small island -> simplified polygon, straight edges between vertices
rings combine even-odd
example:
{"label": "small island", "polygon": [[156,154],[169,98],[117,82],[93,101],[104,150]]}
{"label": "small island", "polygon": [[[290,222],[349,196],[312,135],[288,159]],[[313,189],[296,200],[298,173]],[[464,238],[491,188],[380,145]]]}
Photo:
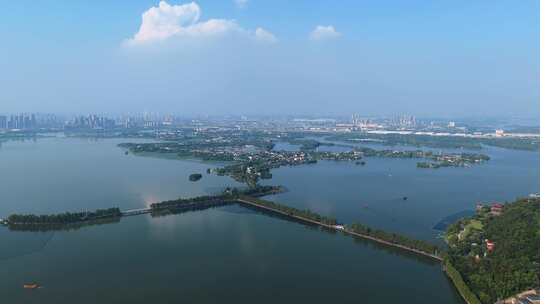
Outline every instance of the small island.
{"label": "small island", "polygon": [[198,173],[194,173],[189,176],[189,180],[193,182],[199,181],[202,177],[202,174]]}
{"label": "small island", "polygon": [[437,169],[447,167],[469,167],[474,164],[479,164],[490,160],[489,156],[483,154],[465,153],[460,154],[434,155],[431,158],[432,162],[418,162],[417,165],[418,168],[430,169]]}
{"label": "small island", "polygon": [[[224,166],[207,170],[208,174],[215,174],[219,176],[228,176],[236,181],[253,187],[262,179],[272,179],[272,169],[288,166],[295,166],[316,164],[320,161],[337,161],[350,162],[359,166],[366,166],[365,159],[370,157],[383,158],[418,159],[424,161],[416,164],[418,168],[425,168],[436,169],[446,167],[468,167],[486,162],[491,159],[488,155],[476,153],[436,153],[432,151],[414,150],[398,150],[390,149],[378,150],[366,147],[339,145],[350,150],[339,152],[320,151],[318,148],[322,146],[335,146],[335,144],[302,138],[301,135],[282,137],[275,134],[260,134],[252,132],[237,133],[197,134],[198,137],[172,137],[167,142],[147,143],[125,143],[118,145],[135,155],[153,155],[160,154],[181,159],[190,158],[206,161],[222,161]],[[274,150],[275,144],[277,140],[301,146],[298,151],[290,151]],[[196,175],[192,175],[191,181],[197,181]]]}

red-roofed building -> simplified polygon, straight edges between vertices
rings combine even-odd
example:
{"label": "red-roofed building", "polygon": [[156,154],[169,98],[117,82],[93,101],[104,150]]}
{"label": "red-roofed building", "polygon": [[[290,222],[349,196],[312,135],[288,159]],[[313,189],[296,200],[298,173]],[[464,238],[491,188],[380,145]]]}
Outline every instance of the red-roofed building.
{"label": "red-roofed building", "polygon": [[504,207],[504,205],[499,203],[494,203],[491,207],[491,214],[497,216],[502,214]]}
{"label": "red-roofed building", "polygon": [[495,248],[495,242],[491,241],[487,239],[486,240],[486,247],[489,252],[492,252]]}

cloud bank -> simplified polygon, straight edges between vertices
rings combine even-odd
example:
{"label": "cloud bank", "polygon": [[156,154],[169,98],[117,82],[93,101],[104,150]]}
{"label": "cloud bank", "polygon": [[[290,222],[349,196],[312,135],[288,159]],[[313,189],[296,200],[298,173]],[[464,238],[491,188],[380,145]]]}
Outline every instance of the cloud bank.
{"label": "cloud bank", "polygon": [[309,38],[310,40],[315,41],[327,40],[336,39],[342,36],[342,34],[341,33],[336,31],[334,27],[332,25],[326,26],[319,25],[310,33]]}
{"label": "cloud bank", "polygon": [[185,4],[171,5],[165,1],[161,1],[158,6],[150,8],[142,14],[142,21],[138,32],[131,38],[126,41],[127,46],[133,46],[149,44],[161,41],[174,40],[180,40],[189,38],[194,39],[199,38],[224,36],[230,34],[235,34],[259,41],[272,43],[277,41],[276,37],[271,33],[259,27],[254,31],[250,31],[243,28],[234,20],[228,19],[211,19],[204,21],[200,21],[201,9],[197,3],[193,2]]}

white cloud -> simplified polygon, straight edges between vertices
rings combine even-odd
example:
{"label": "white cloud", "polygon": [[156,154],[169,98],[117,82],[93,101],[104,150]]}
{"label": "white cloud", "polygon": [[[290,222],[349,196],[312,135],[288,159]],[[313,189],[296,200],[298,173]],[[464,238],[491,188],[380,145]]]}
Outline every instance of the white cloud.
{"label": "white cloud", "polygon": [[269,32],[262,28],[257,28],[255,32],[255,39],[262,42],[271,43],[275,43],[279,40],[275,37],[275,35],[270,32]]}
{"label": "white cloud", "polygon": [[330,25],[326,26],[318,25],[310,34],[309,36],[310,40],[316,41],[323,40],[335,39],[341,37],[342,35],[341,33],[336,31],[334,27]]}
{"label": "white cloud", "polygon": [[234,0],[234,4],[235,3],[237,7],[242,9],[246,7],[248,3],[248,0]]}
{"label": "white cloud", "polygon": [[208,37],[222,36],[226,34],[234,33],[246,36],[258,41],[273,42],[278,41],[273,34],[263,29],[259,28],[254,32],[243,29],[235,20],[225,19],[210,19],[206,21],[200,21],[201,10],[198,4],[194,2],[176,5],[171,5],[164,1],[160,1],[159,5],[149,9],[142,14],[142,22],[138,32],[131,38],[127,40],[126,44],[132,46],[173,39]]}

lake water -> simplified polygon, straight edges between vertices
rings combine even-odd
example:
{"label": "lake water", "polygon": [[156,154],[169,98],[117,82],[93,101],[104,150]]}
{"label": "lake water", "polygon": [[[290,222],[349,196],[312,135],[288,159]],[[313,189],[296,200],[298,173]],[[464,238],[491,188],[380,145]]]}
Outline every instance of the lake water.
{"label": "lake water", "polygon": [[[125,155],[123,150],[116,146],[120,143],[134,140],[104,139],[47,138],[33,141],[3,143],[0,149],[0,181],[3,202],[0,206],[0,216],[17,212],[49,213],[111,207],[116,206],[122,209],[141,208],[147,206],[151,203],[182,196],[194,196],[222,191],[224,187],[240,185],[230,179],[206,174],[206,170],[218,165],[193,161],[173,161],[163,158],[139,157],[132,155]],[[196,183],[188,181],[191,173],[203,173],[203,179]]]}
{"label": "lake water", "polygon": [[[5,303],[166,303],[175,302],[200,303],[230,302],[245,303],[339,302],[344,303],[463,303],[437,263],[402,252],[337,234],[333,234],[258,213],[236,206],[226,207],[156,218],[147,215],[122,219],[119,223],[88,227],[74,231],[37,233],[29,232],[12,232],[0,227],[0,293]],[[298,207],[309,207],[322,213],[333,215],[347,223],[355,220],[432,240],[437,235],[431,228],[439,220],[449,214],[473,207],[477,200],[509,200],[517,196],[539,191],[539,154],[493,149],[488,152],[494,159],[487,164],[468,169],[450,168],[435,170],[419,170],[411,160],[369,158],[365,167],[345,162],[322,162],[316,165],[281,168],[273,171],[274,177],[269,183],[286,185],[291,191],[269,198]],[[217,193],[227,186],[240,186],[229,178],[206,175],[206,170],[219,164],[126,155],[116,144],[138,140],[107,139],[103,140],[48,138],[32,141],[3,143],[0,149],[0,189],[0,217],[16,212],[29,213],[51,213],[118,206],[122,209],[139,208],[154,202],[178,197]],[[43,288],[31,291],[22,289],[22,284],[33,281],[43,284]],[[188,175],[196,172],[203,173],[203,178],[195,183],[188,181]]]}
{"label": "lake water", "polygon": [[[290,191],[270,198],[298,208],[307,208],[326,215],[331,215],[346,223],[357,221],[390,231],[398,231],[404,234],[428,240],[435,240],[439,232],[432,229],[443,217],[465,210],[474,210],[476,202],[505,202],[540,191],[540,153],[487,147],[475,152],[488,154],[492,159],[486,163],[466,168],[421,169],[416,167],[417,159],[365,158],[366,166],[358,166],[351,162],[322,161],[317,164],[298,167],[283,167],[272,171],[273,179],[264,183],[285,185]],[[370,144],[371,148],[411,150],[417,148],[411,147],[391,147]],[[331,150],[335,148],[342,151],[343,147],[321,147],[320,149]],[[457,150],[447,150],[444,152],[457,152]]]}

